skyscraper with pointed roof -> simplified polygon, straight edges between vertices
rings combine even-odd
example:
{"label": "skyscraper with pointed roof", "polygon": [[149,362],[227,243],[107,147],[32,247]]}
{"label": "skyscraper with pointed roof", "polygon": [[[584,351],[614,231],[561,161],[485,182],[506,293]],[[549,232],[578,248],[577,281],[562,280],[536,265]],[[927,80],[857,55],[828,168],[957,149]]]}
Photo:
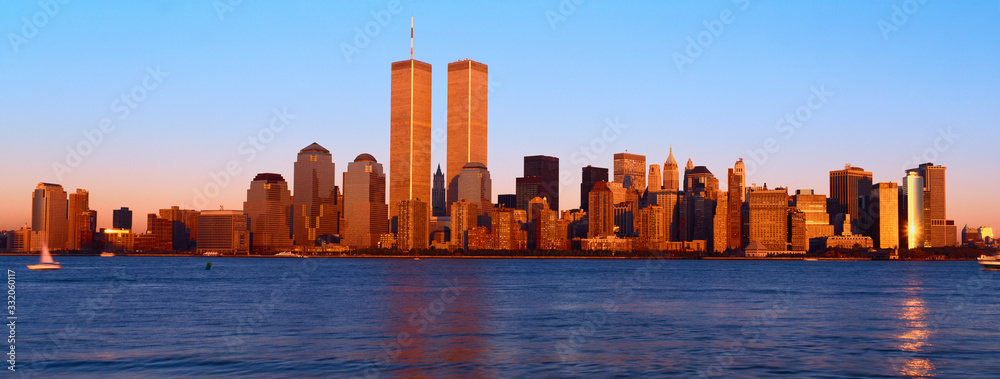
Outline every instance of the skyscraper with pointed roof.
{"label": "skyscraper with pointed roof", "polygon": [[448,216],[447,207],[447,199],[444,174],[442,172],[440,164],[439,164],[433,177],[432,194],[432,216],[437,217]]}
{"label": "skyscraper with pointed roof", "polygon": [[679,190],[679,178],[680,174],[678,165],[672,152],[672,148],[671,146],[667,161],[663,164],[663,188],[666,190],[672,190],[676,191]]}

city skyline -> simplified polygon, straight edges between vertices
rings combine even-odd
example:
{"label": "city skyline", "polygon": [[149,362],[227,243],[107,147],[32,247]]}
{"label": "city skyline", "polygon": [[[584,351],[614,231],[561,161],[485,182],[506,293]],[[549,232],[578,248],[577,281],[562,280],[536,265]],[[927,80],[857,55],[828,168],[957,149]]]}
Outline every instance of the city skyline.
{"label": "city skyline", "polygon": [[[960,227],[998,224],[998,205],[987,203],[983,191],[1000,183],[986,171],[981,154],[998,135],[988,122],[998,119],[994,95],[985,90],[998,84],[997,55],[964,43],[948,48],[962,35],[977,36],[978,43],[995,45],[997,25],[979,18],[1000,15],[1000,8],[979,3],[937,9],[928,3],[884,40],[877,21],[891,19],[894,1],[832,8],[834,19],[855,22],[863,31],[839,35],[851,42],[824,41],[845,52],[849,43],[859,43],[864,52],[849,56],[877,60],[870,72],[848,81],[844,76],[862,69],[825,52],[819,70],[804,63],[760,99],[743,99],[768,80],[777,80],[773,70],[738,65],[741,41],[768,30],[760,20],[805,10],[793,5],[770,5],[771,9],[740,9],[740,2],[720,2],[674,9],[666,5],[643,5],[683,13],[682,30],[617,46],[612,43],[630,30],[624,21],[587,29],[604,9],[612,21],[628,14],[655,27],[658,22],[627,5],[605,9],[605,5],[585,3],[553,25],[547,11],[562,16],[557,4],[520,11],[537,13],[538,24],[530,28],[543,41],[532,45],[520,30],[521,47],[482,35],[483,24],[455,42],[451,29],[472,21],[453,21],[420,10],[420,4],[403,3],[397,14],[379,2],[351,6],[358,17],[335,24],[345,29],[322,41],[327,48],[305,71],[332,88],[277,86],[279,96],[261,96],[262,87],[235,85],[254,72],[268,79],[295,77],[287,66],[268,71],[262,62],[210,79],[211,70],[193,71],[184,54],[140,53],[107,68],[85,68],[91,79],[70,78],[68,68],[45,54],[78,52],[96,66],[98,56],[65,47],[68,30],[95,9],[75,9],[68,3],[29,42],[3,50],[13,68],[0,74],[17,94],[0,120],[20,142],[3,150],[3,161],[16,163],[9,181],[0,191],[0,229],[16,229],[32,222],[27,192],[39,182],[60,184],[68,194],[78,188],[89,191],[90,208],[98,211],[97,228],[111,227],[112,210],[126,206],[140,216],[175,204],[198,210],[238,209],[255,174],[271,172],[292,178],[294,154],[313,141],[328,148],[337,167],[346,168],[351,158],[365,152],[389,162],[389,64],[406,56],[406,19],[412,11],[416,19],[416,57],[438,68],[433,83],[431,167],[446,163],[446,76],[442,67],[466,57],[490,65],[490,167],[494,196],[513,193],[524,156],[545,155],[560,158],[560,210],[576,208],[581,166],[613,168],[612,154],[626,151],[647,156],[647,164],[664,162],[671,145],[682,162],[686,156],[715,173],[724,189],[725,170],[740,156],[748,162],[746,183],[818,191],[828,188],[828,173],[848,163],[874,173],[873,182],[899,182],[907,170],[927,161],[949,167],[948,214]],[[264,16],[269,5],[244,4],[219,18],[212,8],[195,13],[205,28],[241,30]],[[673,53],[686,54],[687,37],[695,39],[726,9],[741,13],[681,71],[672,62]],[[392,16],[374,39],[347,62],[339,45],[354,38],[353,28],[373,20],[372,14]],[[608,46],[617,56],[586,62],[572,50],[558,58],[536,51],[556,45],[580,48],[589,37],[594,52]],[[900,59],[917,59],[928,46],[950,57],[948,62],[923,63],[930,75],[903,66]],[[653,94],[647,86],[622,83],[643,80],[688,90],[688,101],[669,93],[640,100],[635,96]],[[40,11],[35,3],[11,11],[0,27],[20,32],[20,18]],[[190,81],[202,75],[210,105],[194,105],[179,100],[201,88]],[[89,45],[97,50],[121,41],[87,28],[88,35],[111,39]],[[179,11],[128,5],[147,17]],[[566,81],[589,70],[603,70],[587,84]],[[539,72],[527,74],[517,59],[530,55]],[[780,52],[813,51],[788,40]],[[136,107],[113,103],[123,93],[134,97]],[[137,27],[126,22],[105,22],[110,31]],[[234,49],[210,60],[218,65],[243,50]],[[115,121],[111,132],[96,132],[105,118]],[[494,23],[514,14],[507,10],[485,18]],[[161,34],[158,40],[170,49],[179,49],[174,40]],[[923,38],[951,27],[939,43]],[[790,114],[802,127],[774,122]],[[707,101],[707,92],[728,90],[721,99]],[[81,141],[92,141],[92,152],[76,151]],[[301,14],[304,27],[320,28],[313,19]],[[799,30],[817,39],[817,29],[799,25]],[[258,150],[249,138],[272,139]],[[306,88],[311,97],[291,96],[295,88]],[[135,230],[146,230],[144,217],[135,217]],[[335,103],[338,116],[318,109]],[[238,96],[246,105],[228,105],[228,98]],[[82,156],[75,166],[66,147]],[[235,161],[238,173],[226,174],[228,164]],[[594,39],[594,32],[623,28]],[[759,72],[772,75],[750,80],[749,75]],[[970,67],[948,63],[963,58]],[[743,77],[725,72],[740,67]],[[57,171],[52,165],[61,163],[69,170]],[[290,17],[288,8],[273,17]],[[213,182],[219,194],[208,197]],[[905,77],[920,85],[901,84]],[[640,89],[634,96],[618,92]],[[714,113],[733,113],[732,120]],[[860,82],[884,80],[866,87]],[[874,53],[880,47],[894,53]],[[802,120],[800,108],[811,116]],[[206,198],[199,208],[198,194]]]}

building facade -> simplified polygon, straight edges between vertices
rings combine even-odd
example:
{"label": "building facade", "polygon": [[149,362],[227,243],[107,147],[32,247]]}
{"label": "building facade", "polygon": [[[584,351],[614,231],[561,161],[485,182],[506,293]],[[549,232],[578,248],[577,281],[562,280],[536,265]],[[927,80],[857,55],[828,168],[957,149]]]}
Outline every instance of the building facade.
{"label": "building facade", "polygon": [[67,248],[68,233],[67,206],[67,194],[59,184],[39,183],[32,195],[32,235],[31,246],[33,250],[41,250],[43,246],[51,250],[63,250]]}
{"label": "building facade", "polygon": [[778,188],[770,191],[765,187],[761,189],[751,189],[748,200],[749,206],[749,241],[759,241],[768,251],[786,251],[787,247],[788,194],[786,188]]}
{"label": "building facade", "polygon": [[[197,233],[198,244],[197,249],[198,253],[213,252],[224,254],[249,254],[251,247],[250,221],[248,216],[240,210],[206,210],[200,212],[198,216],[199,227]],[[120,238],[128,238],[126,235]]]}
{"label": "building facade", "polygon": [[586,212],[589,208],[589,193],[594,188],[594,184],[600,181],[607,182],[608,180],[608,168],[594,167],[589,165],[582,168],[582,177],[580,193],[580,209]]}
{"label": "building facade", "polygon": [[478,162],[488,166],[488,66],[482,63],[466,59],[448,64],[447,113],[447,181],[449,190],[448,205],[459,200],[457,191],[458,179],[466,163]]}
{"label": "building facade", "polygon": [[886,182],[874,184],[871,193],[870,209],[866,213],[871,215],[871,228],[870,237],[873,239],[874,247],[880,249],[896,249],[899,243],[898,194],[898,184],[893,182]]}
{"label": "building facade", "polygon": [[396,218],[398,210],[397,203],[404,200],[415,199],[431,199],[430,183],[431,177],[431,109],[432,70],[430,64],[411,59],[392,63],[391,70],[390,133],[389,218]]}
{"label": "building facade", "polygon": [[352,162],[348,164],[348,168],[344,175],[345,230],[343,243],[352,247],[361,248],[367,248],[378,247],[382,235],[388,233],[388,210],[385,201],[385,194],[386,180],[381,165],[369,154],[361,154]]}
{"label": "building facade", "polygon": [[871,193],[872,179],[872,173],[864,170],[864,169],[846,164],[843,170],[830,171],[830,198],[836,201],[836,209],[827,209],[832,214],[837,214],[841,213],[849,215],[852,222],[852,233],[859,234],[867,231],[861,230],[858,226],[857,220],[859,220],[860,214],[859,210],[861,201],[860,196],[867,196]]}
{"label": "building facade", "polygon": [[340,212],[337,193],[335,164],[332,160],[332,154],[325,148],[315,142],[299,151],[294,166],[293,210],[292,223],[294,244],[301,246],[315,246],[318,238],[325,235],[332,236],[340,236]]}
{"label": "building facade", "polygon": [[278,252],[288,249],[292,246],[290,218],[290,213],[292,204],[291,193],[288,188],[288,184],[280,174],[270,173],[262,173],[255,176],[247,192],[247,199],[244,203],[244,211],[250,219],[252,238],[252,249],[254,253],[271,253]]}
{"label": "building facade", "polygon": [[[624,188],[634,188],[643,191],[646,187],[646,157],[642,155],[627,153],[618,153],[614,154],[614,182],[622,183]],[[627,176],[629,185],[625,185]]]}

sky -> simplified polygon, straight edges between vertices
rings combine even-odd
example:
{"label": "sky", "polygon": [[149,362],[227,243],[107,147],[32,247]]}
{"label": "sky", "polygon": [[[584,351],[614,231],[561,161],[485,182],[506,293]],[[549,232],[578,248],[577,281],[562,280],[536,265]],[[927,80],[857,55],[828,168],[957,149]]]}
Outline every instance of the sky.
{"label": "sky", "polygon": [[341,184],[346,164],[362,153],[370,153],[389,170],[390,63],[409,58],[410,16],[415,20],[414,58],[433,65],[432,169],[445,164],[447,63],[469,58],[489,65],[489,159],[494,195],[512,193],[525,156],[541,154],[560,157],[562,209],[578,208],[581,166],[612,167],[614,152],[645,154],[648,164],[663,164],[671,147],[679,164],[705,165],[726,185],[726,170],[742,157],[747,163],[747,183],[829,193],[829,172],[851,164],[873,172],[875,182],[900,182],[906,169],[928,161],[947,167],[947,213],[959,226],[1000,225],[1000,205],[990,193],[1000,186],[1000,175],[987,163],[1000,157],[994,147],[1000,138],[1000,1],[846,1],[766,2],[754,0],[680,2],[567,0],[434,2],[430,1],[270,2],[247,0],[119,2],[11,1],[0,2],[0,129],[4,142],[0,157],[5,173],[0,189],[0,230],[31,225],[31,193],[38,182],[60,183],[70,194],[80,187],[90,192],[90,208],[98,211],[98,227],[111,227],[112,210],[125,206],[133,210],[135,230],[145,231],[145,214],[175,205],[197,209],[241,209],[254,174],[276,172],[291,182],[296,152],[315,141],[331,151]]}

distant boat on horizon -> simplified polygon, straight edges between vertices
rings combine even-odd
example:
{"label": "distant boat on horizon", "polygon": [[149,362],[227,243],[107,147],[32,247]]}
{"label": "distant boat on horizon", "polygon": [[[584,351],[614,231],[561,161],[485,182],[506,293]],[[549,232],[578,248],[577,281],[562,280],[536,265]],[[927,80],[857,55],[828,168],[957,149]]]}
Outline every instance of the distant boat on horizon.
{"label": "distant boat on horizon", "polygon": [[98,256],[103,257],[114,257],[115,255],[114,253],[108,252],[103,252]]}
{"label": "distant boat on horizon", "polygon": [[32,270],[57,270],[62,268],[59,262],[55,262],[52,257],[48,249],[46,244],[42,244],[44,245],[40,254],[40,263],[33,265],[27,265],[28,268]]}
{"label": "distant boat on horizon", "polygon": [[977,260],[980,265],[985,269],[1000,270],[1000,255],[989,256],[985,255],[981,255]]}

